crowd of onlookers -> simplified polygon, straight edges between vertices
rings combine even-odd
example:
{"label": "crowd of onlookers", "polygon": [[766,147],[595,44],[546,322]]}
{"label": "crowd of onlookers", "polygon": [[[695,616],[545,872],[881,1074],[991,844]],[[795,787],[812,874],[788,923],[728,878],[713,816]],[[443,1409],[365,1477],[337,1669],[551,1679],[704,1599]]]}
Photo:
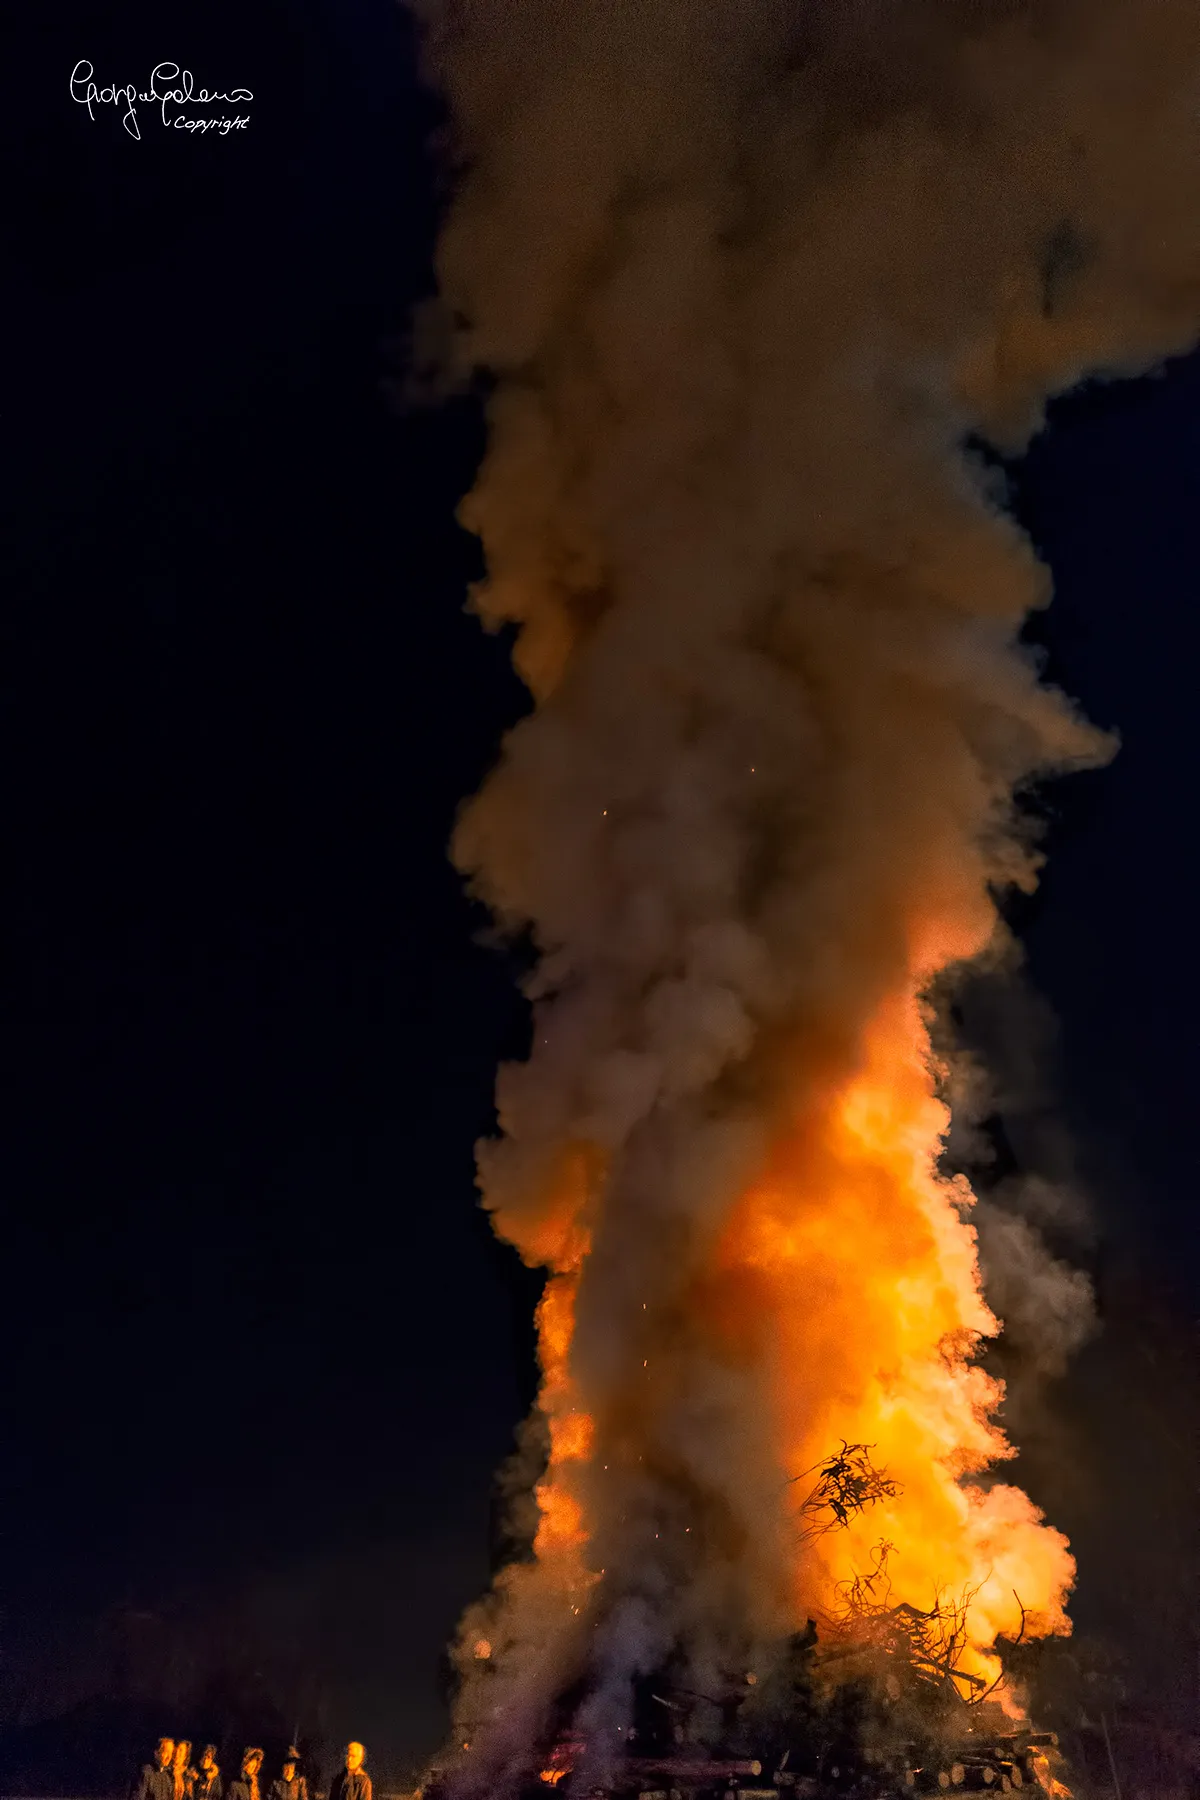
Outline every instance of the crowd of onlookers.
{"label": "crowd of onlookers", "polygon": [[[238,1775],[226,1784],[218,1763],[216,1746],[205,1745],[193,1767],[191,1742],[161,1738],[152,1761],[144,1765],[131,1790],[130,1800],[310,1800],[299,1751],[290,1746],[282,1761],[281,1772],[264,1792],[261,1779],[264,1757],[262,1749],[250,1745],[244,1750]],[[371,1780],[364,1766],[364,1746],[354,1741],[346,1746],[344,1765],[331,1783],[328,1800],[372,1800]]]}

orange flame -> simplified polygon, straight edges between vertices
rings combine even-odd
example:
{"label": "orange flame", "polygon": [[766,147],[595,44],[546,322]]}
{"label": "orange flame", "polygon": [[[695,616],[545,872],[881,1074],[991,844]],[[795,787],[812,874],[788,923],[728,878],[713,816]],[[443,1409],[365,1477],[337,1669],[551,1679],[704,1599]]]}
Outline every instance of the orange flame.
{"label": "orange flame", "polygon": [[[928,1609],[942,1596],[971,1599],[962,1669],[990,1681],[1000,1672],[990,1649],[999,1633],[1016,1634],[1026,1607],[1028,1631],[1069,1630],[1061,1603],[1074,1574],[1064,1538],[1046,1526],[1023,1492],[1001,1484],[984,1491],[961,1480],[1014,1454],[993,1418],[1003,1388],[971,1361],[980,1341],[1000,1329],[981,1296],[969,1187],[935,1172],[949,1113],[935,1096],[928,1035],[914,991],[885,1003],[866,1034],[860,1070],[846,1088],[806,1116],[778,1151],[770,1176],[743,1197],[721,1247],[724,1262],[766,1320],[758,1328],[769,1359],[782,1461],[799,1478],[843,1438],[872,1445],[872,1459],[896,1481],[900,1491],[809,1546],[793,1570],[796,1606],[836,1609],[839,1586],[870,1569],[874,1546],[886,1541],[894,1596]],[[803,1503],[804,1483],[791,1490]]]}
{"label": "orange flame", "polygon": [[[517,1218],[501,1214],[496,1226],[515,1244],[529,1265],[554,1269],[541,1298],[536,1317],[541,1381],[538,1404],[549,1425],[550,1447],[547,1475],[535,1488],[540,1518],[534,1549],[539,1561],[581,1550],[587,1540],[581,1505],[563,1478],[564,1468],[589,1460],[594,1432],[594,1421],[582,1407],[570,1367],[577,1282],[591,1245],[585,1219],[588,1198],[600,1178],[600,1161],[590,1145],[572,1145],[564,1152],[550,1182],[538,1197],[538,1204]],[[566,1579],[572,1589],[578,1575]]]}
{"label": "orange flame", "polygon": [[538,1310],[537,1322],[540,1358],[543,1376],[539,1402],[549,1421],[550,1452],[547,1476],[535,1489],[541,1519],[535,1540],[535,1552],[540,1559],[555,1552],[582,1548],[587,1538],[580,1504],[563,1481],[563,1467],[590,1457],[594,1426],[590,1416],[578,1408],[575,1385],[569,1373],[569,1357],[574,1325],[574,1307],[578,1278],[577,1274],[560,1274],[549,1280]]}
{"label": "orange flame", "polygon": [[[873,1462],[895,1480],[899,1492],[817,1540],[797,1529],[789,1586],[796,1621],[813,1611],[836,1615],[845,1584],[870,1569],[876,1547],[886,1540],[891,1598],[927,1609],[946,1597],[970,1602],[960,1668],[990,1683],[1001,1671],[993,1647],[998,1634],[1016,1635],[1024,1610],[1028,1635],[1069,1631],[1062,1605],[1075,1571],[1064,1537],[1047,1527],[1023,1491],[1005,1484],[981,1488],[965,1480],[1014,1454],[994,1418],[1003,1388],[972,1360],[981,1342],[1000,1328],[982,1297],[968,1186],[936,1172],[949,1114],[939,1098],[920,996],[930,958],[901,991],[885,1000],[864,1033],[853,1078],[813,1095],[811,1081],[796,1080],[804,1101],[781,1132],[766,1171],[738,1198],[693,1298],[720,1352],[735,1364],[757,1363],[771,1395],[778,1463],[790,1479],[793,1510],[804,1503],[804,1475],[843,1439],[869,1444]],[[592,1456],[595,1429],[570,1370],[575,1300],[589,1248],[578,1162],[529,1237],[565,1252],[538,1309],[542,1407],[549,1421],[550,1465],[536,1491],[541,1520],[535,1547],[539,1561],[564,1557],[564,1588],[577,1598],[589,1524],[572,1474]]]}

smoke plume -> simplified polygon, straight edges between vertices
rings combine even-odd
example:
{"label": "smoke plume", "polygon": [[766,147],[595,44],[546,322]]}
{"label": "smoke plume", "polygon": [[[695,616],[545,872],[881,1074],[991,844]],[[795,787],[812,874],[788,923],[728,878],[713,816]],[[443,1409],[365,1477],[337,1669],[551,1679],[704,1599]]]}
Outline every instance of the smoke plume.
{"label": "smoke plume", "polygon": [[[1045,1382],[1063,1374],[1072,1355],[1098,1328],[1090,1280],[1066,1259],[1092,1243],[1090,1212],[1080,1192],[1071,1137],[1052,1107],[1058,1089],[1055,1049],[1057,1027],[1047,1003],[1031,989],[1018,963],[1015,943],[999,940],[997,953],[959,971],[933,1020],[932,1042],[941,1066],[941,1091],[951,1113],[942,1166],[972,1175],[980,1190],[972,1218],[978,1234],[983,1291],[990,1307],[1003,1322],[1002,1354],[1006,1380],[1005,1419],[1023,1433],[1032,1420],[1044,1424],[1040,1403]],[[1007,1156],[998,1168],[996,1127]]]}
{"label": "smoke plume", "polygon": [[[461,517],[483,540],[488,572],[473,601],[486,626],[516,625],[515,662],[537,701],[459,824],[453,854],[503,926],[535,936],[532,1053],[498,1079],[499,1136],[480,1148],[480,1186],[498,1232],[550,1275],[538,1323],[550,1449],[533,1560],[512,1565],[462,1628],[459,1791],[496,1793],[573,1679],[585,1683],[587,1727],[620,1738],[635,1676],[673,1656],[702,1693],[808,1615],[836,1622],[839,1593],[886,1538],[895,1600],[971,1591],[971,1665],[988,1676],[1020,1593],[1032,1632],[1062,1632],[1073,1567],[1066,1545],[1018,1488],[982,1475],[1011,1452],[993,1418],[1002,1393],[975,1358],[999,1324],[982,1298],[970,1191],[936,1172],[946,1125],[922,997],[940,972],[997,945],[996,893],[1035,882],[1039,854],[1015,801],[1030,781],[1100,760],[1108,751],[1017,643],[1023,617],[1049,600],[1046,571],[994,499],[971,443],[1018,449],[1038,426],[1046,396],[1091,372],[1132,372],[1189,343],[1200,319],[1200,11],[1166,0],[421,0],[429,70],[448,98],[458,181],[437,257],[459,373],[488,372],[489,450]],[[805,1531],[803,1475],[842,1439],[872,1444],[899,1492],[841,1533]],[[988,1223],[991,1290],[1043,1357],[1069,1349],[1039,1326],[1048,1263],[1015,1213]]]}

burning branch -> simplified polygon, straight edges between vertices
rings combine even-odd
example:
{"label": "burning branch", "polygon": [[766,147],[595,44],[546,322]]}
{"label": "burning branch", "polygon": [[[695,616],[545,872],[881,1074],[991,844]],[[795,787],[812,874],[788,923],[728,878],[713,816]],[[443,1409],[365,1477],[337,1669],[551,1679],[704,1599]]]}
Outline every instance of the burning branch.
{"label": "burning branch", "polygon": [[[970,1643],[968,1620],[979,1586],[968,1587],[956,1598],[939,1592],[932,1607],[924,1611],[907,1602],[891,1605],[892,1585],[887,1566],[893,1546],[883,1540],[874,1550],[870,1570],[857,1573],[838,1589],[843,1608],[836,1623],[857,1648],[874,1650],[909,1667],[918,1680],[938,1686],[969,1705],[978,1706],[990,1698],[1005,1677],[1001,1676],[990,1685],[961,1665]],[[1015,1592],[1022,1623],[1014,1644],[1023,1639],[1026,1623],[1026,1610]]]}
{"label": "burning branch", "polygon": [[[974,1708],[992,1698],[1005,1679],[1003,1673],[990,1683],[961,1665],[970,1645],[968,1621],[980,1584],[965,1588],[956,1599],[939,1591],[931,1608],[925,1612],[907,1602],[892,1605],[892,1583],[887,1564],[895,1546],[883,1539],[873,1549],[870,1569],[857,1572],[837,1589],[842,1609],[835,1623],[856,1649],[872,1649],[908,1665],[918,1679],[942,1688]],[[801,1540],[806,1543],[836,1528],[846,1529],[851,1520],[878,1502],[898,1498],[901,1485],[872,1462],[869,1452],[875,1446],[843,1440],[839,1451],[793,1479],[798,1482],[816,1473],[817,1479],[799,1510],[806,1521]],[[1027,1623],[1027,1610],[1014,1589],[1021,1624],[1013,1645],[1023,1642]]]}
{"label": "burning branch", "polygon": [[881,1500],[897,1498],[901,1491],[899,1483],[872,1464],[869,1453],[874,1445],[849,1443],[843,1439],[840,1451],[793,1478],[793,1483],[801,1481],[819,1471],[818,1480],[799,1509],[808,1522],[802,1534],[802,1540],[807,1542],[836,1528],[845,1528],[853,1518]]}
{"label": "burning branch", "polygon": [[867,1573],[858,1572],[847,1582],[840,1584],[838,1592],[843,1602],[843,1620],[846,1622],[891,1614],[890,1599],[892,1586],[887,1563],[895,1546],[883,1539],[872,1550],[872,1566]]}

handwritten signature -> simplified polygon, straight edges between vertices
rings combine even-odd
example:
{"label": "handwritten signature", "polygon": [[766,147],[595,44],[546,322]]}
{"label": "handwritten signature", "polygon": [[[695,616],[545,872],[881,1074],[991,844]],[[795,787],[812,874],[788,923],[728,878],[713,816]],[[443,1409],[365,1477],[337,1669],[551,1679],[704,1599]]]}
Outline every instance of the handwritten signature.
{"label": "handwritten signature", "polygon": [[168,106],[224,104],[231,105],[251,101],[254,97],[249,89],[238,87],[226,92],[196,88],[191,71],[169,62],[159,63],[152,71],[148,91],[138,91],[133,84],[100,86],[93,78],[93,65],[82,58],[74,67],[70,80],[71,100],[87,107],[91,119],[95,119],[94,105],[126,106],[120,122],[134,139],[141,139],[135,103],[159,105],[163,125],[170,128],[203,132],[214,131],[223,136],[233,129],[245,129],[249,117],[200,118],[181,112],[171,117],[168,112]]}

